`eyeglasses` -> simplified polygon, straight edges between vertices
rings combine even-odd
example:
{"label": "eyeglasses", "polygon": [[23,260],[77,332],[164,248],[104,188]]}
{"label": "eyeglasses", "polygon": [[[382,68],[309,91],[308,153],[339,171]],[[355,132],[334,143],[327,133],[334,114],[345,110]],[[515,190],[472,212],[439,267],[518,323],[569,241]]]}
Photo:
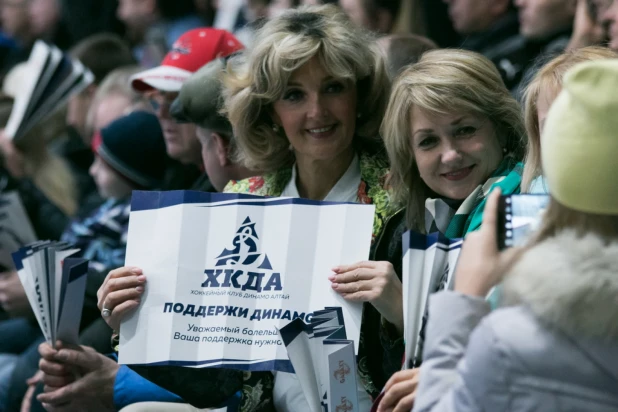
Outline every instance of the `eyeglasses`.
{"label": "eyeglasses", "polygon": [[168,110],[178,95],[178,93],[174,92],[161,92],[155,91],[148,95],[147,94],[147,98],[151,106],[155,112],[160,109],[164,108]]}

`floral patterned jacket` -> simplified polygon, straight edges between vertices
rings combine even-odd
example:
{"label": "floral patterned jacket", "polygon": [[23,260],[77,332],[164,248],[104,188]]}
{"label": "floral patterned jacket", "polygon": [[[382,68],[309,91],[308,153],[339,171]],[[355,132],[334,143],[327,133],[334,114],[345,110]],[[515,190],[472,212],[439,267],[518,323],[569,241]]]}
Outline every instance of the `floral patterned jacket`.
{"label": "floral patterned jacket", "polygon": [[[358,363],[359,374],[368,393],[375,397],[391,375],[399,370],[403,354],[403,340],[397,336],[392,337],[393,333],[384,324],[379,313],[371,304],[366,303],[363,308],[363,321],[361,329]],[[360,152],[359,156],[361,173],[361,182],[358,187],[357,202],[365,204],[374,204],[376,208],[373,230],[372,250],[371,257],[384,261],[386,257],[376,256],[382,233],[389,220],[397,212],[391,206],[386,184],[389,166],[386,156]],[[292,168],[261,176],[257,176],[238,181],[232,181],[225,187],[224,192],[235,193],[245,193],[263,196],[280,196],[292,175]],[[396,267],[401,267],[401,262],[391,262]]]}
{"label": "floral patterned jacket", "polygon": [[[361,182],[359,186],[357,195],[359,203],[376,205],[376,214],[373,227],[374,240],[379,236],[386,220],[395,213],[390,208],[389,195],[385,188],[389,165],[387,159],[383,156],[360,153],[359,157],[361,173]],[[261,196],[276,197],[281,195],[292,176],[292,167],[277,172],[264,175],[251,177],[240,181],[230,181],[223,192],[234,193],[243,193]]]}

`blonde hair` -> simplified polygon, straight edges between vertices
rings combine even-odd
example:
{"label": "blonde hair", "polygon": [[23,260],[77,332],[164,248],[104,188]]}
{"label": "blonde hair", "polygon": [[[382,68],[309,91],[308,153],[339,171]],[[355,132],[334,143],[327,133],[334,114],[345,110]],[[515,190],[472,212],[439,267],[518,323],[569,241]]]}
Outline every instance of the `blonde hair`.
{"label": "blonde hair", "polygon": [[545,240],[554,236],[564,230],[574,230],[579,237],[583,236],[590,233],[600,237],[607,244],[613,242],[618,241],[618,215],[604,215],[584,212],[573,209],[563,205],[552,197],[548,207],[544,214],[542,223],[540,229],[527,245],[530,248]]}
{"label": "blonde hair", "polygon": [[130,78],[135,74],[143,70],[140,66],[134,65],[117,68],[109,73],[100,84],[96,91],[89,108],[86,119],[86,123],[87,137],[89,137],[95,132],[94,125],[97,108],[100,102],[109,96],[114,94],[126,97],[129,101],[131,107],[148,108],[145,98],[133,90],[130,83]]}
{"label": "blonde hair", "polygon": [[618,54],[610,49],[604,47],[593,46],[567,51],[548,62],[540,69],[526,88],[523,97],[525,125],[529,141],[522,178],[522,192],[528,192],[533,180],[542,174],[540,132],[538,113],[538,98],[542,91],[551,90],[557,95],[562,88],[564,75],[567,71],[578,63],[594,60],[617,58]]}
{"label": "blonde hair", "polygon": [[523,158],[525,139],[524,127],[519,104],[510,94],[493,63],[478,53],[454,50],[438,50],[426,52],[417,63],[403,71],[395,81],[381,130],[391,164],[390,183],[394,202],[401,206],[407,206],[406,220],[409,227],[424,232],[424,205],[426,198],[430,196],[430,191],[421,178],[416,163],[411,143],[411,109],[415,106],[430,113],[445,114],[456,112],[474,113],[487,117],[495,127],[497,135],[503,137],[506,143],[507,154],[518,160]]}
{"label": "blonde hair", "polygon": [[359,116],[356,123],[355,143],[380,142],[378,132],[387,101],[390,86],[382,54],[369,32],[355,26],[335,5],[304,6],[294,10],[289,10],[268,22],[257,32],[254,47],[228,62],[227,72],[223,77],[224,111],[234,128],[234,134],[238,147],[238,161],[250,169],[271,172],[290,165],[294,162],[294,154],[289,149],[289,141],[284,134],[273,131],[272,104],[283,96],[289,79],[293,72],[316,55],[328,73],[337,79],[349,79],[357,84],[358,95],[357,108]]}

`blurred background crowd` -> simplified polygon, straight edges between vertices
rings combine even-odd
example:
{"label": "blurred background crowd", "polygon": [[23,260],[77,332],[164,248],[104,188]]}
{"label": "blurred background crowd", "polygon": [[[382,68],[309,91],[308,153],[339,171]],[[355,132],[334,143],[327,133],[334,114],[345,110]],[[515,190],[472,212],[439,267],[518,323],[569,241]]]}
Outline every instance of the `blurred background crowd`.
{"label": "blurred background crowd", "polygon": [[[109,353],[115,325],[101,318],[101,297],[110,271],[123,266],[131,191],[138,189],[226,191],[241,191],[272,196],[287,195],[331,200],[329,190],[316,194],[303,187],[289,187],[289,174],[279,186],[267,179],[243,181],[255,174],[301,162],[288,153],[302,153],[290,133],[291,109],[274,105],[274,111],[289,115],[251,135],[257,119],[249,120],[248,112],[261,119],[261,106],[243,105],[234,98],[248,88],[242,76],[214,86],[211,80],[221,75],[228,57],[244,49],[256,62],[268,37],[260,30],[289,11],[302,6],[332,3],[345,13],[351,24],[374,37],[385,58],[387,72],[381,81],[372,71],[372,86],[389,93],[391,82],[404,72],[422,82],[422,70],[440,71],[440,54],[426,54],[434,50],[465,50],[483,56],[494,65],[466,76],[469,96],[482,96],[484,87],[500,89],[493,107],[483,105],[485,115],[502,119],[509,136],[496,156],[526,161],[522,181],[517,180],[517,191],[544,192],[540,155],[540,135],[547,111],[562,87],[564,73],[577,62],[615,57],[618,50],[618,0],[47,0],[0,0],[0,126],[4,126],[30,72],[27,61],[36,40],[52,43],[91,70],[95,81],[30,131],[29,145],[19,146],[0,134],[0,191],[18,191],[38,239],[62,239],[76,244],[91,261],[88,291],[82,319],[82,344],[102,353]],[[62,404],[88,405],[88,398],[108,391],[106,384],[92,379],[69,394],[48,389],[65,387],[66,382],[43,381],[38,364],[46,349],[38,350],[43,339],[14,269],[0,268],[0,411],[39,410],[99,410],[84,406],[62,409]],[[141,400],[185,402],[204,407],[202,399],[219,399],[216,388],[194,387],[201,379],[194,370],[152,369],[139,371],[154,387],[140,386],[150,396],[121,402],[117,382],[125,382],[124,392],[135,387],[128,375],[115,379],[119,369],[93,357],[83,371],[114,371],[108,407],[111,411]],[[390,100],[375,90],[361,92],[365,108],[357,114],[359,136],[369,131],[376,135],[383,118],[391,122],[381,128],[389,158],[374,168],[387,170],[390,160],[395,181],[404,186],[414,179],[404,172],[417,164],[397,157],[397,104],[422,105],[394,94],[407,91],[403,76]],[[375,332],[384,318],[396,326],[397,320],[374,301],[376,323],[365,332],[368,353],[385,342]],[[357,47],[357,61],[346,57],[360,74],[375,69],[371,53],[352,41],[350,48]],[[266,136],[271,133],[290,138],[275,148],[257,148],[246,136]],[[365,189],[364,154],[347,156],[339,176],[357,162]],[[273,386],[272,380],[258,376],[237,378],[250,388]],[[391,375],[380,372],[368,394],[376,395]],[[336,200],[355,201],[380,195],[353,189],[351,197]],[[426,198],[440,193],[421,172]],[[368,366],[368,376],[389,362],[387,349],[374,366]],[[311,36],[312,20],[294,22]],[[408,229],[418,222],[409,214],[400,219]],[[495,164],[491,170],[509,177],[515,165],[503,170]],[[429,56],[416,72],[405,72],[425,55]],[[452,237],[463,237],[469,228],[455,230],[449,223]],[[469,191],[448,206],[459,210]],[[397,262],[387,244],[383,260]],[[39,402],[35,396],[45,391],[53,394]],[[454,62],[477,59],[455,54]],[[393,239],[402,234],[384,225]],[[401,360],[401,352],[392,351],[395,365]],[[381,118],[366,121],[370,109]],[[228,376],[206,380],[228,382]],[[224,96],[226,117],[220,115]],[[418,195],[401,191],[396,196]],[[159,386],[167,389],[159,398]]]}

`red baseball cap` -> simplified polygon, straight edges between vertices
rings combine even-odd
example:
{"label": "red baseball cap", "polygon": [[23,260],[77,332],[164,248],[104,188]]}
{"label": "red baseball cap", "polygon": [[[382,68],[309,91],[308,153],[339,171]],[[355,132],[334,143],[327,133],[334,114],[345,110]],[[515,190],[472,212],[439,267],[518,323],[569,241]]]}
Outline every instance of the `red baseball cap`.
{"label": "red baseball cap", "polygon": [[181,89],[183,82],[201,67],[217,58],[225,57],[245,47],[228,31],[212,28],[197,28],[184,33],[173,45],[171,50],[165,57],[160,66],[138,73],[131,77],[131,87],[138,92],[143,92],[154,89],[169,92],[177,92]]}

